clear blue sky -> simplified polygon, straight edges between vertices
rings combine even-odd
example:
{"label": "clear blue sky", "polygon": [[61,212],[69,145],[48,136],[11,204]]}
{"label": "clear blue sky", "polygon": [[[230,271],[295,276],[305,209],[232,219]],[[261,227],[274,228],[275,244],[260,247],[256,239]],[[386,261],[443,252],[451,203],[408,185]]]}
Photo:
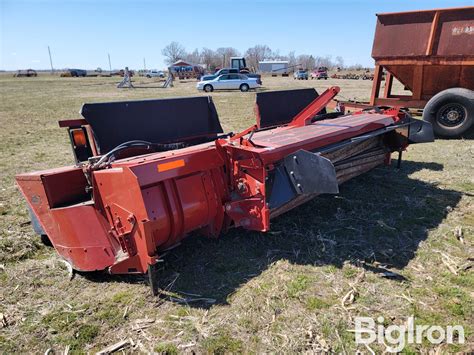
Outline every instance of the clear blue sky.
{"label": "clear blue sky", "polygon": [[228,0],[135,1],[87,0],[80,1],[54,0],[0,0],[1,52],[0,69],[10,70],[24,68],[49,69],[47,46],[51,47],[54,68],[108,68],[107,52],[111,54],[112,68],[142,68],[145,56],[148,68],[164,68],[164,62],[160,50],[172,41],[178,41],[188,50],[205,47],[215,49],[219,47],[234,47],[242,52],[256,44],[267,44],[274,50],[279,49],[282,55],[294,50],[298,54],[343,56],[346,64],[359,64],[370,67],[373,63],[370,56],[375,24],[375,13],[473,5],[474,1],[452,0],[385,0],[307,1],[276,0],[272,1]]}

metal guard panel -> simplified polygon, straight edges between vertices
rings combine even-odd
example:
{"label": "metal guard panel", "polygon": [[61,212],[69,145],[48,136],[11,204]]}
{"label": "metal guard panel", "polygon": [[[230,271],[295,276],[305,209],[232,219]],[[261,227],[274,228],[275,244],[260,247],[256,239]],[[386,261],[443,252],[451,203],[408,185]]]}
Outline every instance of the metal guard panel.
{"label": "metal guard panel", "polygon": [[303,150],[298,150],[298,151],[284,158],[284,165],[291,182],[295,190],[299,194],[335,194],[339,193],[338,183],[335,168],[330,160],[319,155]]}
{"label": "metal guard panel", "polygon": [[434,134],[432,126],[430,122],[415,119],[411,119],[411,123],[409,129],[409,134],[408,138],[410,144],[423,143],[430,142],[434,142]]}
{"label": "metal guard panel", "polygon": [[[256,102],[259,114],[259,127],[262,128],[276,126],[289,123],[295,116],[310,104],[313,100],[319,96],[316,90],[312,88],[306,89],[288,90],[264,92],[258,92],[256,96]],[[320,113],[326,113],[325,109]]]}
{"label": "metal guard panel", "polygon": [[117,102],[84,104],[81,111],[82,115],[91,126],[101,154],[105,153],[122,143],[133,140],[143,140],[155,143],[167,143],[188,141],[198,138],[215,138],[217,134],[223,132],[216,109],[211,97],[190,97],[188,98],[179,98]]}

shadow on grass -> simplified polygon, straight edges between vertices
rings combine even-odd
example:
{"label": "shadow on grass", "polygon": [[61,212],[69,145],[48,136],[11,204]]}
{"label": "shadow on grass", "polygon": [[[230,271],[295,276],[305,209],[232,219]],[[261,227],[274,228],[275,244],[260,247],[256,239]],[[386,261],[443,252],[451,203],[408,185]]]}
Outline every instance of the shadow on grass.
{"label": "shadow on grass", "polygon": [[[381,167],[343,184],[339,196],[321,196],[273,220],[270,233],[249,232],[239,228],[231,230],[218,239],[209,239],[198,236],[191,236],[165,257],[164,269],[160,276],[160,285],[163,289],[173,280],[171,291],[180,294],[195,294],[215,299],[220,304],[225,304],[227,297],[241,285],[265,270],[274,262],[285,259],[294,264],[319,266],[332,265],[341,268],[346,261],[361,264],[370,272],[383,273],[386,269],[371,266],[374,261],[396,269],[403,269],[414,256],[420,243],[427,238],[429,230],[437,227],[446,217],[448,206],[455,207],[461,198],[461,192],[437,188],[436,185],[410,178],[410,174],[422,169],[441,171],[443,166],[436,163],[425,163],[405,161],[400,169]],[[132,277],[120,278],[124,282],[144,282],[144,278]],[[395,274],[393,280],[404,280],[403,276]],[[109,275],[99,281],[111,280]],[[191,304],[206,308],[206,304]]]}

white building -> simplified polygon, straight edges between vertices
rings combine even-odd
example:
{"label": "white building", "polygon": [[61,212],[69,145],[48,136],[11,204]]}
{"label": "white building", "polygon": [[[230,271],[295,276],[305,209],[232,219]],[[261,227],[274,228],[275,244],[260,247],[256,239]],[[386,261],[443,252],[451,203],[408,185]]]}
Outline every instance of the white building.
{"label": "white building", "polygon": [[259,62],[259,72],[264,73],[270,73],[276,75],[288,75],[288,71],[289,61],[279,61],[265,60]]}

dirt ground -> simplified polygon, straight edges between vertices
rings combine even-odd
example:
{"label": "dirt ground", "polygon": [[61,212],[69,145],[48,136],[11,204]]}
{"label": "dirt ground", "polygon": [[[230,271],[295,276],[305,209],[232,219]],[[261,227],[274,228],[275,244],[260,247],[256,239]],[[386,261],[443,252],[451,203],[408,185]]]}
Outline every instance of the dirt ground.
{"label": "dirt ground", "polygon": [[[66,351],[93,352],[123,340],[130,340],[124,350],[162,353],[315,352],[323,350],[339,353],[370,352],[370,348],[354,343],[354,318],[358,316],[384,317],[383,325],[404,324],[411,315],[419,325],[463,325],[465,330],[466,344],[410,344],[405,347],[404,353],[474,351],[473,332],[474,280],[472,269],[474,218],[474,143],[471,137],[410,146],[399,171],[393,167],[380,167],[343,185],[339,195],[320,197],[276,219],[269,234],[234,229],[216,241],[194,235],[166,256],[162,276],[162,297],[152,297],[145,277],[117,277],[100,273],[75,275],[72,281],[54,250],[43,245],[32,231],[25,204],[14,183],[14,174],[71,164],[73,159],[66,132],[58,127],[58,119],[79,118],[81,103],[89,102],[198,95],[194,81],[176,83],[175,88],[161,89],[161,82],[136,77],[134,90],[116,89],[117,78],[61,78],[44,74],[36,78],[14,78],[9,75],[0,75],[0,176],[0,352],[43,353],[49,348],[58,354]],[[255,93],[214,92],[213,97],[225,131],[237,131],[253,124]],[[341,85],[343,97],[367,100],[372,82],[360,80],[295,81],[291,78],[264,77],[264,90],[307,87],[315,87],[320,91],[331,85]],[[372,351],[382,352],[386,347],[372,343]]]}

